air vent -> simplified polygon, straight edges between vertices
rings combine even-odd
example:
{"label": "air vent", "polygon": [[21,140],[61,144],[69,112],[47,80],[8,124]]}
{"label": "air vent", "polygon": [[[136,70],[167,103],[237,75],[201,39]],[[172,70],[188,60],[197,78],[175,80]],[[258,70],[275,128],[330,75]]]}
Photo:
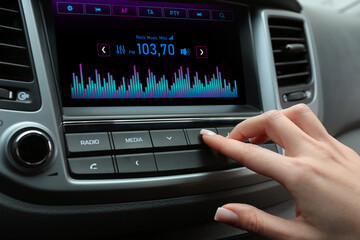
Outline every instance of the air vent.
{"label": "air vent", "polygon": [[1,0],[0,3],[0,70],[0,79],[24,82],[29,82],[33,81],[33,77],[27,44],[22,17],[18,1],[14,0]]}
{"label": "air vent", "polygon": [[272,17],[268,19],[274,58],[277,77],[279,87],[297,86],[311,83],[311,75],[310,62],[308,54],[308,49],[305,31],[304,28],[304,23],[302,20],[283,18],[278,18]]}

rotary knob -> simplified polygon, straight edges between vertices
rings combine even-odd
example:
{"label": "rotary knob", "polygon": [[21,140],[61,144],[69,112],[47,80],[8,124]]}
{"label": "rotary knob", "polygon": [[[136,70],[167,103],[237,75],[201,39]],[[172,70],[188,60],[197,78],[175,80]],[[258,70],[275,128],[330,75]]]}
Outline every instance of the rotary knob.
{"label": "rotary knob", "polygon": [[53,144],[51,139],[48,134],[43,131],[39,129],[27,129],[18,132],[13,136],[10,142],[10,151],[12,158],[17,166],[14,167],[20,167],[20,169],[25,171],[30,170],[37,170],[41,169],[46,166],[49,162],[53,154]]}

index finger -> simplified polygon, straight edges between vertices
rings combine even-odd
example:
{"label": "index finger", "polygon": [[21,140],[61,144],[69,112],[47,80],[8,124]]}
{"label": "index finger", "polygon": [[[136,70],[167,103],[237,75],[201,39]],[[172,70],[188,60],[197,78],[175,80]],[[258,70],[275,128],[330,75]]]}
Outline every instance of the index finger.
{"label": "index finger", "polygon": [[288,151],[300,151],[299,147],[299,143],[304,142],[310,142],[314,140],[304,132],[280,111],[270,111],[263,114],[249,119],[242,122],[235,127],[228,137],[228,138],[243,141],[247,139],[262,135],[266,135],[273,141]]}
{"label": "index finger", "polygon": [[291,176],[292,167],[290,167],[290,158],[276,153],[256,145],[252,144],[245,143],[235,140],[223,137],[219,135],[211,135],[203,134],[203,139],[205,143],[216,151],[222,154],[227,156],[254,171],[265,176],[272,178],[284,185],[286,184],[288,176]]}

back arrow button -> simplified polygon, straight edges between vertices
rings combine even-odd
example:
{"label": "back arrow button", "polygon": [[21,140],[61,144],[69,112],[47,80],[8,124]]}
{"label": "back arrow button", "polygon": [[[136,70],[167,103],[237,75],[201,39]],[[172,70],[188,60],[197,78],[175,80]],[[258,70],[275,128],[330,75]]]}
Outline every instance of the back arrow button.
{"label": "back arrow button", "polygon": [[110,44],[106,43],[99,43],[97,44],[98,56],[101,57],[109,57],[111,56],[110,51]]}

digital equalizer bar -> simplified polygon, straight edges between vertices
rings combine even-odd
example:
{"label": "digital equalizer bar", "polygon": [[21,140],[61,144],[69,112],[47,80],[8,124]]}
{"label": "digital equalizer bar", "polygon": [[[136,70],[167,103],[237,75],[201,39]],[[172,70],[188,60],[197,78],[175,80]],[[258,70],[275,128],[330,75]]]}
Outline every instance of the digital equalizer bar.
{"label": "digital equalizer bar", "polygon": [[210,77],[204,76],[203,81],[199,78],[199,74],[196,72],[191,82],[190,69],[186,67],[186,73],[183,72],[183,67],[180,67],[178,71],[174,73],[172,80],[168,80],[165,74],[159,78],[149,69],[147,73],[146,81],[146,87],[141,80],[135,66],[133,66],[133,75],[127,80],[124,76],[120,81],[120,85],[117,85],[115,80],[112,75],[108,72],[106,77],[102,78],[98,70],[95,70],[95,79],[86,76],[87,84],[83,75],[82,63],[80,66],[80,77],[73,73],[73,82],[71,85],[71,93],[72,99],[142,99],[173,98],[171,99],[180,98],[238,98],[238,93],[236,80],[233,80],[233,87],[228,80],[222,78],[222,74],[216,66],[216,73]]}

